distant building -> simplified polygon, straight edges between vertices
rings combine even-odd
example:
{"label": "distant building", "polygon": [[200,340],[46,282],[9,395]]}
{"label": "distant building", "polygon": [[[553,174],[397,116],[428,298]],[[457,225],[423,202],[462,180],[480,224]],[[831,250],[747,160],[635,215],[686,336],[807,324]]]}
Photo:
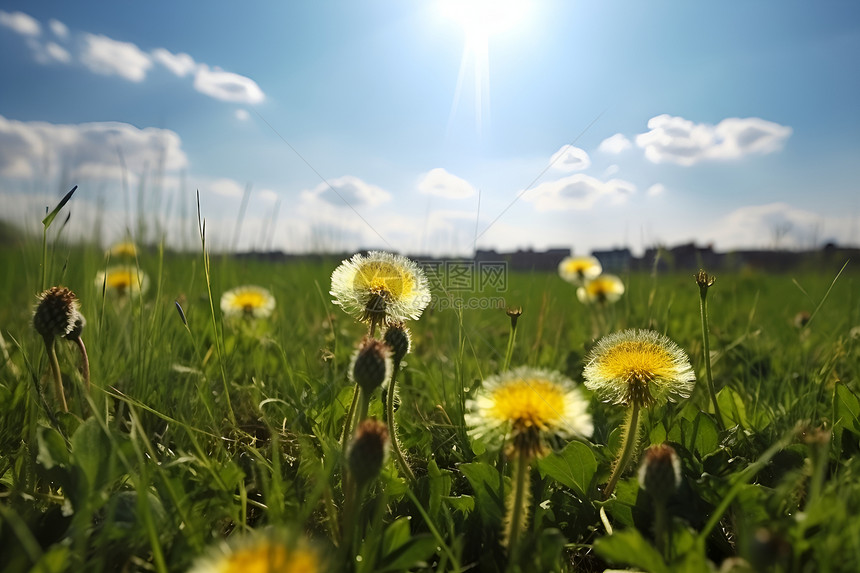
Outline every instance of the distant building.
{"label": "distant building", "polygon": [[592,255],[600,262],[604,271],[615,273],[622,273],[630,270],[634,258],[629,248],[621,248],[609,250],[592,251]]}

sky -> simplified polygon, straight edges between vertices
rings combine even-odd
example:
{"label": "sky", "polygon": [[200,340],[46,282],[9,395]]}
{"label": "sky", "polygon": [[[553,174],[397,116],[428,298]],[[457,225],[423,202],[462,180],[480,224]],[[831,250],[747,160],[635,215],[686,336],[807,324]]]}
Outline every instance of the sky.
{"label": "sky", "polygon": [[853,1],[604,2],[567,0],[373,0],[356,2],[321,0],[313,2],[0,2],[0,216],[37,231],[46,208],[78,184],[66,233],[110,242],[129,234],[140,242],[160,241],[178,248],[197,248],[197,193],[210,247],[220,249],[344,252],[368,247],[417,254],[469,254],[475,249],[570,248],[574,254],[627,246],[637,253],[649,247],[694,242],[723,251],[741,248],[813,249],[827,242],[860,246],[860,4]]}

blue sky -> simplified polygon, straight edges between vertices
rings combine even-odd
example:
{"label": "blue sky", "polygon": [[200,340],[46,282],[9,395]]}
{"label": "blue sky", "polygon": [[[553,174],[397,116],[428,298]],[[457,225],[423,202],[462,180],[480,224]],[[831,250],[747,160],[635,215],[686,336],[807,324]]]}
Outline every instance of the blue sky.
{"label": "blue sky", "polygon": [[724,250],[742,247],[808,248],[829,241],[860,244],[860,5],[854,2],[676,2],[476,1],[472,14],[450,1],[210,3],[4,2],[0,5],[0,197],[3,215],[37,225],[45,206],[73,184],[80,185],[70,230],[86,235],[99,223],[108,238],[120,236],[139,211],[176,246],[191,238],[194,192],[198,189],[212,245],[231,246],[244,189],[251,188],[239,247],[293,250],[380,248],[409,252],[468,253],[476,246],[499,249],[569,247],[576,253],[628,245],[636,251],[655,245],[694,241]]}

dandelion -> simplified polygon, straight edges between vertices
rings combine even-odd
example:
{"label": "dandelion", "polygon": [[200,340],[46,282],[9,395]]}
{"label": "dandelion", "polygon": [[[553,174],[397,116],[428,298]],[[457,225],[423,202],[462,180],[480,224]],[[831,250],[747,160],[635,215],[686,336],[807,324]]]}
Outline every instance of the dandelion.
{"label": "dandelion", "polygon": [[111,246],[112,247],[108,250],[108,254],[111,258],[130,259],[135,259],[137,255],[137,248],[133,241],[122,241]]}
{"label": "dandelion", "polygon": [[409,329],[401,322],[397,322],[388,326],[383,337],[384,343],[390,348],[393,362],[393,367],[386,391],[383,395],[383,402],[385,414],[385,419],[390,429],[392,449],[394,453],[396,463],[400,470],[413,484],[416,479],[402,452],[396,432],[394,415],[395,411],[395,393],[396,379],[399,372],[402,360],[411,348],[411,335]]}
{"label": "dandelion", "polygon": [[608,303],[613,303],[620,299],[625,291],[624,285],[620,278],[615,275],[609,274],[603,274],[591,280],[588,280],[581,286],[577,290],[577,298],[584,304],[595,304],[604,305]]}
{"label": "dandelion", "polygon": [[62,382],[62,376],[55,348],[55,338],[60,337],[65,337],[75,332],[76,328],[83,329],[83,317],[80,313],[78,300],[74,292],[65,287],[55,286],[41,293],[33,315],[33,325],[35,329],[43,338],[49,358],[54,382],[54,389],[64,411],[68,411],[68,407],[65,397]]}
{"label": "dandelion", "polygon": [[124,298],[130,296],[136,296],[145,293],[148,288],[148,277],[144,272],[135,266],[131,265],[119,265],[110,267],[104,271],[99,272],[96,277],[95,282],[96,287],[107,295],[119,298]]}
{"label": "dandelion", "polygon": [[513,450],[528,446],[532,458],[544,452],[542,436],[555,434],[565,438],[590,436],[593,430],[591,417],[587,410],[588,403],[581,391],[572,381],[557,372],[526,367],[519,367],[486,380],[478,396],[466,404],[467,410],[466,423],[471,429],[471,435],[476,439],[488,438],[492,441],[504,436],[511,436]]}
{"label": "dandelion", "polygon": [[598,259],[592,256],[574,257],[570,256],[565,258],[559,263],[558,271],[562,279],[576,285],[583,285],[588,281],[596,278],[602,273],[602,266]]}
{"label": "dandelion", "polygon": [[668,443],[652,446],[645,450],[644,457],[638,473],[640,488],[647,492],[653,500],[655,513],[654,528],[655,539],[659,551],[667,557],[666,550],[671,544],[667,542],[671,531],[668,524],[667,502],[680,486],[681,482],[681,462],[676,452]]}
{"label": "dandelion", "polygon": [[317,552],[309,547],[305,542],[291,539],[285,534],[268,532],[263,534],[256,534],[228,542],[223,542],[215,546],[193,563],[189,573],[313,573],[323,571],[322,559]]}
{"label": "dandelion", "polygon": [[424,273],[414,261],[402,256],[384,252],[372,251],[365,256],[357,254],[350,259],[344,261],[332,272],[332,285],[330,293],[334,298],[333,303],[342,307],[344,311],[353,316],[358,320],[369,324],[371,335],[374,333],[376,326],[394,321],[402,321],[419,318],[430,299],[428,282]]}
{"label": "dandelion", "polygon": [[347,457],[347,462],[351,473],[360,487],[379,475],[387,456],[389,440],[389,432],[386,424],[373,418],[369,418],[360,422],[352,441]]}
{"label": "dandelion", "polygon": [[267,289],[252,285],[247,285],[234,288],[223,293],[221,298],[220,305],[223,314],[230,319],[240,317],[258,319],[268,318],[272,313],[276,305],[275,298]]}
{"label": "dandelion", "polygon": [[544,440],[545,435],[555,434],[563,437],[590,436],[593,430],[592,420],[587,411],[588,402],[573,382],[556,372],[526,367],[520,367],[487,379],[479,395],[467,403],[468,414],[466,420],[474,438],[511,436],[507,452],[514,462],[514,477],[507,505],[504,539],[512,563],[517,560],[518,538],[527,525],[529,500],[529,464],[545,453]]}
{"label": "dandelion", "polygon": [[606,336],[600,340],[590,354],[583,373],[585,386],[605,401],[628,407],[626,423],[623,428],[624,433],[623,446],[604,493],[608,498],[634,453],[638,432],[640,409],[666,400],[675,401],[681,398],[688,398],[693,390],[696,377],[686,353],[676,344],[665,336],[654,331],[631,329]]}

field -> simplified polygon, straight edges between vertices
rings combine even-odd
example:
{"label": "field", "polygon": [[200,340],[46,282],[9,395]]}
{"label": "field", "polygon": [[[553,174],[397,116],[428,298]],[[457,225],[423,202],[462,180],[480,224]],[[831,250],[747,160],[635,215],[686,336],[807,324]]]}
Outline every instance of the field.
{"label": "field", "polygon": [[[618,302],[603,309],[584,305],[558,274],[509,272],[491,293],[459,290],[453,294],[475,307],[488,296],[504,299],[504,308],[442,308],[453,292],[449,276],[419,319],[408,322],[413,344],[397,376],[396,435],[415,480],[407,478],[392,454],[367,478],[345,460],[342,435],[355,388],[349,374],[353,355],[367,328],[331,302],[331,275],[341,258],[283,264],[211,254],[165,252],[161,246],[140,247],[132,260],[148,277],[149,287],[141,296],[105,296],[95,277],[109,265],[101,247],[55,241],[49,231],[45,255],[40,238],[18,240],[0,247],[2,351],[0,358],[0,571],[186,571],[202,557],[249,547],[260,538],[285,549],[282,571],[602,571],[609,568],[645,571],[860,571],[860,275],[856,262],[834,261],[781,276],[746,270],[720,273],[708,292],[710,359],[724,430],[713,409],[707,386],[699,288],[691,272],[660,272],[622,275],[627,291]],[[630,328],[652,329],[669,337],[688,355],[698,380],[691,398],[643,407],[635,454],[608,500],[602,494],[622,445],[625,408],[585,391],[594,427],[592,436],[570,440],[548,435],[548,447],[519,468],[513,448],[476,437],[464,423],[484,381],[503,370],[512,325],[506,307],[521,307],[510,364],[558,371],[581,387],[587,358],[598,336]],[[55,343],[69,413],[58,404],[45,342],[32,325],[37,293],[56,284],[75,291],[87,322],[81,336],[89,357],[91,387],[85,387],[78,346],[64,339]],[[680,484],[668,483],[664,492],[643,490],[636,474],[646,446],[669,442],[682,463]],[[264,286],[277,299],[270,318],[226,320],[218,305],[223,292],[246,283]],[[378,389],[370,397],[368,416],[387,419]],[[519,502],[510,500],[520,483]]]}

